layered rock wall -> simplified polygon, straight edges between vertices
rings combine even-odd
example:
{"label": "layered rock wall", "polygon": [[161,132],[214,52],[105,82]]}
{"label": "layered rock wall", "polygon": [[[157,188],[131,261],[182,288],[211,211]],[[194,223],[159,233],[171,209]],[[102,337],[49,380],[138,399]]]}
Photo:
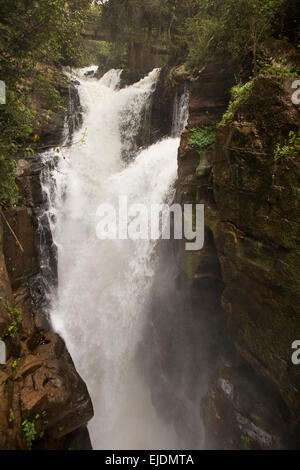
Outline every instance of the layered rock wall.
{"label": "layered rock wall", "polygon": [[[299,445],[299,404],[300,368],[291,364],[292,344],[299,332],[299,278],[299,156],[286,156],[276,161],[274,154],[277,143],[283,145],[291,131],[299,131],[299,110],[291,101],[291,78],[283,81],[271,76],[256,78],[249,96],[235,111],[233,120],[217,128],[216,143],[200,153],[190,144],[191,128],[207,126],[219,121],[228,104],[228,93],[233,77],[220,70],[210,75],[206,69],[191,86],[189,128],[183,133],[178,156],[179,174],[176,197],[179,203],[205,203],[205,249],[194,253],[185,252],[183,242],[178,249],[180,265],[193,286],[202,284],[207,277],[223,284],[221,298],[231,343],[235,345],[235,352],[224,356],[223,364],[215,374],[201,407],[206,429],[206,445],[210,448],[233,448],[264,449],[293,447]],[[268,399],[264,399],[267,388]]]}
{"label": "layered rock wall", "polygon": [[[40,154],[33,157],[19,159],[16,174],[20,197],[16,207],[3,211],[1,216],[0,235],[0,334],[6,345],[6,363],[0,366],[0,450],[44,449],[87,449],[91,447],[86,425],[93,415],[93,409],[86,385],[80,377],[62,339],[52,331],[46,316],[41,311],[41,299],[43,293],[38,294],[36,280],[40,272],[40,257],[37,232],[38,226],[36,217],[45,202],[40,182],[40,175],[43,165]],[[80,118],[80,111],[74,87],[71,86],[70,91],[64,94],[66,98],[74,95],[69,107],[68,122],[70,131],[74,130]],[[57,146],[61,143],[64,124],[62,119],[61,125],[55,124],[46,132],[45,147],[50,143]],[[45,230],[49,246],[52,244],[51,233]],[[55,265],[52,273],[55,277]],[[44,144],[40,139],[39,145]]]}

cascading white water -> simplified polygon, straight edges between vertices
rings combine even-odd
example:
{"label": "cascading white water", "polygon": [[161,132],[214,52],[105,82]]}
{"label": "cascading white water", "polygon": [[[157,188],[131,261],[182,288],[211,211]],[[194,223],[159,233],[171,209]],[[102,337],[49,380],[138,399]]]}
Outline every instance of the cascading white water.
{"label": "cascading white water", "polygon": [[177,90],[176,92],[173,109],[173,120],[171,133],[172,137],[178,137],[186,126],[188,122],[188,118],[189,96],[189,90],[187,84],[185,84],[183,93],[179,95]]}
{"label": "cascading white water", "polygon": [[[178,448],[177,438],[173,427],[164,423],[157,414],[151,402],[150,392],[139,376],[135,362],[135,353],[145,320],[145,304],[151,288],[156,261],[155,242],[150,240],[99,240],[96,235],[97,216],[96,211],[99,205],[106,202],[117,205],[119,195],[128,196],[128,203],[142,203],[148,206],[153,203],[162,203],[172,198],[177,169],[177,153],[179,138],[167,138],[143,151],[126,167],[121,157],[122,152],[136,131],[143,108],[148,103],[160,71],[155,70],[139,82],[122,90],[118,89],[120,71],[111,70],[100,81],[84,77],[82,72],[78,75],[80,79],[79,93],[84,112],[83,128],[74,135],[73,144],[67,151],[63,149],[57,168],[52,171],[56,189],[55,194],[49,190],[50,177],[42,183],[49,198],[49,211],[53,238],[58,250],[58,287],[52,303],[51,318],[54,327],[63,337],[79,372],[87,384],[94,405],[95,415],[89,426],[94,449],[153,449]],[[127,135],[121,135],[125,118],[130,125],[126,126]],[[50,152],[44,158],[52,158]]]}

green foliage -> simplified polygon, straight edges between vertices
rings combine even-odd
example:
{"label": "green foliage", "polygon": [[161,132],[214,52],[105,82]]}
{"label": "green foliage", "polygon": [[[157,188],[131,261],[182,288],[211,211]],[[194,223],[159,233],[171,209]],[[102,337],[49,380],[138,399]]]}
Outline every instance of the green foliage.
{"label": "green foliage", "polygon": [[0,302],[2,302],[5,306],[8,313],[10,314],[12,321],[8,329],[6,336],[14,337],[17,332],[19,324],[22,322],[22,313],[17,309],[12,307],[8,301],[8,300],[2,297],[0,297]]}
{"label": "green foliage", "polygon": [[190,130],[191,134],[188,141],[188,144],[197,149],[198,152],[201,153],[201,151],[205,149],[214,143],[216,138],[216,127],[215,125],[213,126],[204,126],[200,128],[199,127],[195,127]]}
{"label": "green foliage", "polygon": [[82,52],[81,56],[76,63],[76,67],[83,67],[91,65],[99,65],[107,70],[111,68],[124,68],[126,65],[126,48],[124,44],[111,43],[104,41],[86,40],[82,40],[81,44],[81,48]]}
{"label": "green foliage", "polygon": [[251,450],[251,441],[250,437],[245,435],[246,434],[241,434],[241,441],[244,449],[247,450]]}
{"label": "green foliage", "polygon": [[35,429],[35,425],[34,422],[31,422],[26,419],[26,420],[23,421],[22,425],[25,436],[26,441],[28,450],[31,450],[33,441],[34,441],[36,437],[35,437],[37,433]]}
{"label": "green foliage", "polygon": [[[26,441],[28,450],[31,450],[33,441],[36,439],[36,435],[38,434],[35,428],[35,424],[34,420],[37,421],[42,417],[46,417],[48,412],[44,410],[40,413],[42,414],[37,413],[33,421],[30,421],[27,419],[23,421],[22,425],[25,436]],[[41,431],[38,436],[38,438],[43,438],[45,432]],[[48,422],[49,421],[45,421],[42,423],[47,424]]]}
{"label": "green foliage", "polygon": [[244,84],[239,84],[234,86],[231,91],[232,99],[226,112],[223,116],[221,123],[222,124],[224,124],[228,122],[233,120],[235,111],[240,104],[248,98],[252,89],[254,82],[252,79]]}
{"label": "green foliage", "polygon": [[18,188],[15,182],[14,171],[16,164],[14,159],[11,154],[6,153],[0,153],[0,206],[9,206],[14,203],[17,199],[18,195]]}
{"label": "green foliage", "polygon": [[137,45],[145,49],[149,49],[154,45],[164,45],[172,22],[173,0],[111,0],[103,5],[101,27],[105,32],[109,41],[117,45],[121,46],[121,53],[123,54],[124,47],[128,58],[132,51]]}
{"label": "green foliage", "polygon": [[274,161],[277,162],[281,159],[283,158],[290,157],[296,157],[300,158],[300,132],[296,133],[294,131],[290,131],[289,136],[287,140],[283,146],[281,146],[278,143],[274,152]]}
{"label": "green foliage", "polygon": [[0,206],[9,206],[17,201],[18,193],[18,189],[15,182],[14,172],[16,165],[14,156],[27,138],[29,137],[32,131],[32,124],[35,117],[35,112],[30,109],[28,94],[24,89],[19,89],[11,90],[7,88],[7,105],[0,105]]}
{"label": "green foliage", "polygon": [[259,63],[259,75],[268,76],[272,76],[276,77],[280,79],[283,79],[287,77],[294,77],[296,78],[300,76],[298,72],[291,69],[293,68],[286,65],[278,64],[276,64],[276,65],[266,61],[264,61]]}
{"label": "green foliage", "polygon": [[254,76],[257,72],[257,62],[260,48],[264,41],[273,34],[281,38],[287,36],[289,31],[294,31],[293,38],[296,45],[299,40],[299,27],[297,21],[297,0],[174,0],[173,21],[170,29],[171,37],[169,49],[174,61],[186,62],[189,69],[196,72],[208,63],[221,56],[226,56],[228,61],[249,63],[252,58],[252,65]]}
{"label": "green foliage", "polygon": [[31,101],[33,94],[46,96],[50,104],[57,106],[62,106],[59,93],[55,86],[51,85],[41,64],[60,66],[65,65],[74,65],[81,55],[81,39],[80,32],[82,28],[86,12],[91,4],[91,0],[69,0],[69,10],[65,10],[65,3],[61,0],[46,0],[32,1],[16,0],[12,3],[5,0],[0,0],[0,79],[5,80],[7,92],[7,105],[0,105],[0,206],[10,206],[17,201],[18,189],[15,184],[14,174],[16,153],[25,147],[25,155],[32,151],[29,145],[33,123],[36,117]]}
{"label": "green foliage", "polygon": [[298,18],[299,18],[299,0],[281,0],[276,2],[275,3],[274,7],[276,10],[276,14],[273,19],[272,26],[272,32],[275,37],[282,39],[286,39],[296,47],[300,40],[300,26]]}
{"label": "green foliage", "polygon": [[100,58],[100,65],[107,69],[114,68],[120,69],[121,68],[126,68],[127,64],[127,47],[126,43],[110,43],[109,53],[107,55],[103,54]]}
{"label": "green foliage", "polygon": [[110,51],[110,44],[104,41],[86,40],[82,40],[81,47],[82,51],[82,55],[75,65],[78,67],[84,67],[92,65],[99,64],[103,62],[103,56],[106,61]]}
{"label": "green foliage", "polygon": [[[191,69],[196,69],[203,66],[207,61],[212,60],[218,55],[225,53],[233,58],[239,58],[246,57],[251,53],[253,57],[253,61],[256,60],[256,54],[258,46],[265,38],[268,34],[271,28],[272,19],[275,13],[275,8],[269,0],[192,0],[189,2],[185,2],[187,11],[189,9],[190,13],[183,22],[178,24],[177,35],[177,41],[185,42],[188,51],[187,58],[187,63]],[[178,3],[177,10],[180,10],[180,4]]]}
{"label": "green foliage", "polygon": [[[189,69],[196,72],[209,62],[213,62],[217,57],[226,55],[227,59],[239,62],[252,62],[254,76],[257,72],[257,62],[260,47],[267,38],[274,34],[282,38],[288,36],[297,44],[299,40],[299,27],[296,20],[298,11],[297,0],[142,0],[111,0],[103,4],[100,26],[105,32],[109,40],[117,44],[125,45],[129,58],[132,50],[136,45],[150,49],[153,45],[166,46],[171,57],[171,61],[176,64],[186,62]],[[293,30],[293,34],[288,33]]]}
{"label": "green foliage", "polygon": [[12,70],[18,65],[25,69],[29,62],[39,61],[49,63],[69,64],[78,54],[78,43],[80,39],[80,32],[85,19],[87,10],[91,2],[87,0],[80,2],[73,0],[68,0],[69,10],[65,10],[65,2],[61,0],[38,0],[40,2],[19,0],[15,0],[13,6],[5,0],[0,0],[0,36],[1,66],[6,63],[7,71]]}
{"label": "green foliage", "polygon": [[86,18],[86,19],[88,23],[91,23],[97,27],[98,25],[100,28],[101,23],[102,13],[102,9],[101,5],[96,4],[92,4],[88,11]]}

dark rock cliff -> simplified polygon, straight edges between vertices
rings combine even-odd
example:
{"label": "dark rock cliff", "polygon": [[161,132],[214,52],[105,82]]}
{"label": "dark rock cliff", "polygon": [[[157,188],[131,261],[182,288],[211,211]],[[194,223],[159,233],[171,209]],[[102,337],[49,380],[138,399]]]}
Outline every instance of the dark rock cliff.
{"label": "dark rock cliff", "polygon": [[[17,207],[3,211],[0,236],[0,336],[6,342],[6,363],[0,367],[0,449],[5,450],[26,449],[30,447],[26,425],[34,431],[32,449],[87,449],[91,447],[86,426],[93,415],[93,407],[85,384],[78,374],[62,339],[52,331],[46,317],[41,311],[45,298],[37,292],[40,286],[37,280],[40,274],[40,261],[38,225],[37,218],[46,202],[41,188],[40,175],[43,166],[40,154],[33,157],[19,159],[16,174],[20,195]],[[51,126],[40,131],[39,146],[59,145],[63,137],[64,116],[52,120]],[[62,94],[67,102],[70,98],[67,120],[71,133],[80,121],[80,110],[78,97],[74,85],[65,87]],[[51,252],[52,240],[49,228],[44,227],[44,234]],[[51,253],[53,275],[56,278],[56,268],[55,253]],[[17,243],[9,227],[10,226],[20,243]]]}
{"label": "dark rock cliff", "polygon": [[182,136],[178,157],[179,175],[176,198],[179,203],[204,203],[206,239],[204,249],[194,253],[185,252],[183,243],[177,248],[180,265],[193,286],[201,286],[208,278],[214,281],[216,287],[222,284],[222,289],[216,288],[216,296],[220,295],[231,344],[235,346],[234,350],[224,344],[221,364],[210,380],[210,386],[201,406],[206,432],[206,447],[234,449],[274,449],[299,446],[299,404],[300,368],[291,363],[292,343],[296,339],[300,329],[299,314],[299,187],[300,169],[299,156],[282,158],[276,162],[273,154],[277,144],[283,145],[290,131],[298,131],[300,123],[299,109],[291,101],[291,77],[283,81],[271,76],[257,78],[247,99],[236,108],[233,121],[218,127],[215,144],[200,154],[189,143],[192,126],[206,126],[219,121],[227,106],[229,98],[228,92],[233,81],[232,75],[221,68],[213,70],[205,69],[191,85],[189,126]]}

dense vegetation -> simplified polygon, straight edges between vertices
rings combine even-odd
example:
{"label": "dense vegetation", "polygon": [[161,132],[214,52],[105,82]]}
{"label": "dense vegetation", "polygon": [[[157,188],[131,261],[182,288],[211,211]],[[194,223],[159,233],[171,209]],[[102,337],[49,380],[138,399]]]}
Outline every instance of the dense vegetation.
{"label": "dense vegetation", "polygon": [[[233,98],[235,103],[245,95],[251,83],[244,87],[244,80],[263,72],[286,76],[297,75],[296,60],[285,59],[283,54],[282,61],[272,60],[263,53],[263,45],[270,37],[285,41],[300,51],[300,26],[297,20],[298,0],[99,0],[95,3],[90,0],[14,0],[13,5],[5,0],[0,0],[0,79],[5,81],[7,89],[7,105],[0,105],[0,206],[10,205],[16,199],[17,191],[13,177],[14,157],[18,151],[31,152],[32,144],[39,137],[33,133],[33,123],[40,118],[32,102],[34,93],[39,100],[46,96],[49,104],[49,112],[46,117],[50,119],[52,110],[64,106],[56,85],[49,79],[51,67],[60,68],[65,65],[84,66],[96,61],[106,69],[113,67],[125,67],[136,50],[150,50],[154,48],[163,50],[170,65],[184,64],[188,73],[195,75],[209,62],[222,57],[236,69],[237,82],[242,82],[233,91]],[[106,41],[83,40],[81,33],[88,23],[103,33]],[[229,109],[226,119],[230,118],[233,109]],[[244,76],[240,76],[240,68],[244,69]]]}
{"label": "dense vegetation", "polygon": [[37,114],[32,103],[32,97],[35,91],[39,90],[39,96],[46,95],[51,107],[58,107],[63,105],[56,87],[50,82],[48,75],[49,67],[59,67],[65,65],[74,65],[80,58],[80,33],[86,12],[90,5],[90,0],[70,0],[67,8],[63,0],[16,0],[12,3],[5,0],[0,0],[0,78],[5,81],[7,93],[7,105],[0,105],[0,206],[6,206],[15,201],[17,194],[17,189],[14,182],[13,170],[15,165],[15,155],[22,148],[26,153],[31,152],[30,142],[39,136],[32,136],[32,126]]}
{"label": "dense vegetation", "polygon": [[205,62],[213,59],[220,54],[225,54],[232,59],[238,59],[239,62],[250,57],[253,65],[253,73],[257,72],[257,62],[258,54],[261,44],[270,36],[285,38],[299,44],[299,25],[297,21],[297,1],[291,0],[194,0],[186,0],[182,2],[176,2],[173,35],[173,55],[178,59],[182,54],[191,69],[203,66]]}
{"label": "dense vegetation", "polygon": [[220,54],[225,54],[230,58],[240,61],[250,59],[253,67],[253,73],[257,72],[258,65],[257,61],[261,44],[270,36],[288,40],[299,47],[300,28],[297,20],[298,14],[298,0],[142,0],[111,0],[103,5],[102,23],[101,27],[107,31],[110,40],[126,46],[128,52],[136,44],[149,48],[154,44],[161,43],[166,46],[173,62],[178,63],[186,62],[188,67],[192,70],[197,69]]}
{"label": "dense vegetation", "polygon": [[[234,71],[237,83],[231,90],[232,98],[227,111],[223,117],[222,124],[234,119],[235,110],[249,95],[253,86],[255,77],[259,75],[273,76],[281,80],[289,76],[299,77],[300,29],[298,18],[298,0],[144,0],[111,0],[104,4],[99,27],[106,31],[108,39],[116,44],[115,55],[115,62],[127,62],[131,68],[133,49],[144,50],[145,56],[153,48],[164,48],[170,67],[183,66],[179,68],[187,75],[194,78],[210,63],[216,64],[220,69],[225,67]],[[214,129],[205,128],[199,129],[192,129],[189,143],[201,152],[202,147],[214,141]],[[291,142],[277,151],[276,158],[291,148]],[[173,83],[172,75],[169,80]]]}

